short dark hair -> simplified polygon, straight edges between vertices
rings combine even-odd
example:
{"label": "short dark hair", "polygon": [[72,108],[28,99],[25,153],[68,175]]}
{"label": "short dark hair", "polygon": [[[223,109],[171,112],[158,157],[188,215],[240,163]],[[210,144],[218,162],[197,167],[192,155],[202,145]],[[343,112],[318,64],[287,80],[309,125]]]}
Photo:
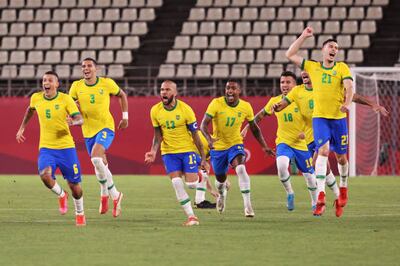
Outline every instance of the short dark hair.
{"label": "short dark hair", "polygon": [[94,59],[90,57],[87,57],[83,59],[82,62],[85,61],[91,61],[96,65],[97,65],[97,61]]}
{"label": "short dark hair", "polygon": [[236,83],[238,86],[239,88],[241,86],[239,81],[234,79],[228,79],[225,84],[230,83]]}
{"label": "short dark hair", "polygon": [[327,43],[332,42],[338,43],[336,42],[338,41],[334,38],[330,38],[326,40],[325,40],[322,45],[323,48]]}
{"label": "short dark hair", "polygon": [[54,75],[57,79],[58,81],[59,79],[59,78],[58,74],[54,71],[48,71],[46,72],[45,72],[43,76],[46,75]]}
{"label": "short dark hair", "polygon": [[284,71],[282,72],[280,77],[291,77],[296,81],[297,79],[296,74],[291,71]]}

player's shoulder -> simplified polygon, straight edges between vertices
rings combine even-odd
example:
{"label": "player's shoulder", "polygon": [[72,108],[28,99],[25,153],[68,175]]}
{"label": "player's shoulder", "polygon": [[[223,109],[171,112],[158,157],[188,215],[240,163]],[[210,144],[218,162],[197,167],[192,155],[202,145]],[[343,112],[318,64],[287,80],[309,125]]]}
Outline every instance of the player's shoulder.
{"label": "player's shoulder", "polygon": [[43,92],[41,91],[40,91],[33,93],[31,96],[31,100],[32,102],[37,101],[41,99],[44,99]]}
{"label": "player's shoulder", "polygon": [[161,102],[159,102],[155,104],[151,107],[151,112],[153,112],[158,111],[163,109],[163,103]]}
{"label": "player's shoulder", "polygon": [[115,83],[115,82],[112,78],[106,77],[97,77],[99,78],[99,82],[111,83]]}
{"label": "player's shoulder", "polygon": [[277,103],[281,101],[283,97],[283,96],[281,93],[280,95],[274,96],[270,98],[269,102],[273,103]]}

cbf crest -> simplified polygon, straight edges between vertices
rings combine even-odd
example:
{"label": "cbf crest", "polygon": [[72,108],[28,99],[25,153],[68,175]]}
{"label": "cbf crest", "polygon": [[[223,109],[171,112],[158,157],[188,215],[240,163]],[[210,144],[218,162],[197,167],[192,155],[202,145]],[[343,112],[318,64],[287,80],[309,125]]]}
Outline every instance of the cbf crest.
{"label": "cbf crest", "polygon": [[238,112],[238,117],[241,117],[242,113],[240,112]]}
{"label": "cbf crest", "polygon": [[53,107],[55,107],[55,110],[59,110],[60,108],[58,104],[57,104]]}
{"label": "cbf crest", "polygon": [[180,115],[176,115],[176,120],[180,120]]}
{"label": "cbf crest", "polygon": [[103,89],[99,89],[99,94],[103,95],[104,94],[104,90]]}

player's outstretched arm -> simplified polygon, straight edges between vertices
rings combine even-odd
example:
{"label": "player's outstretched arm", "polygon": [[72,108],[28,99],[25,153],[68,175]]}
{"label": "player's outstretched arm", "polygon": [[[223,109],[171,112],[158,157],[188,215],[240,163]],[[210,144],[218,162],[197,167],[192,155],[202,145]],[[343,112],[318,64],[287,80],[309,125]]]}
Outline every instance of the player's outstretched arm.
{"label": "player's outstretched arm", "polygon": [[192,138],[197,148],[200,153],[201,159],[201,169],[206,170],[206,163],[207,165],[206,158],[206,154],[205,156],[203,145],[198,134],[198,130],[196,130],[192,132]]}
{"label": "player's outstretched arm", "polygon": [[[265,109],[263,109],[259,111],[255,116],[253,121],[257,124],[266,116],[264,115],[267,115],[264,110]],[[243,129],[241,132],[241,136],[244,138],[245,138],[248,132],[249,128],[250,125],[248,123]]]}
{"label": "player's outstretched arm", "polygon": [[161,128],[159,127],[154,127],[154,135],[151,150],[145,154],[145,163],[147,163],[149,164],[155,161],[156,157],[156,154],[160,146],[162,139],[162,135]]}
{"label": "player's outstretched arm", "polygon": [[262,133],[254,119],[253,121],[249,121],[249,126],[252,132],[252,133],[262,147],[263,151],[269,155],[274,156],[275,156],[275,153],[266,143]]}
{"label": "player's outstretched arm", "polygon": [[69,126],[79,126],[83,124],[83,118],[81,114],[76,114],[71,117],[69,115],[67,118],[67,122]]}
{"label": "player's outstretched arm", "polygon": [[303,31],[301,35],[293,42],[286,52],[286,57],[295,64],[300,67],[302,63],[304,58],[297,54],[300,48],[306,39],[313,36],[313,29],[312,27],[308,27],[303,30]]}
{"label": "player's outstretched arm", "polygon": [[382,106],[369,100],[365,97],[356,93],[354,93],[352,101],[358,104],[366,105],[370,107],[377,113],[379,113],[384,116],[388,116],[389,114],[385,107]]}
{"label": "player's outstretched arm", "polygon": [[35,109],[33,109],[28,106],[28,108],[27,108],[22,122],[18,131],[16,135],[16,139],[18,143],[23,143],[25,140],[25,138],[23,134],[26,126],[30,120],[33,115],[35,111]]}
{"label": "player's outstretched arm", "polygon": [[124,129],[128,127],[128,99],[126,93],[121,89],[120,88],[120,92],[118,95],[121,108],[122,112],[122,118],[119,123],[118,128],[119,129]]}
{"label": "player's outstretched arm", "polygon": [[209,146],[210,149],[214,149],[213,143],[216,141],[214,138],[212,138],[209,132],[209,130],[208,128],[210,123],[212,119],[212,118],[205,114],[201,123],[200,129],[203,134],[205,137],[209,145]]}
{"label": "player's outstretched arm", "polygon": [[345,101],[343,105],[341,106],[340,111],[344,113],[349,111],[351,102],[352,102],[354,92],[353,89],[353,81],[350,79],[344,79],[343,82],[345,89]]}
{"label": "player's outstretched arm", "polygon": [[277,103],[272,106],[272,110],[275,112],[279,112],[286,108],[289,104],[289,103],[285,98],[283,99],[279,102]]}

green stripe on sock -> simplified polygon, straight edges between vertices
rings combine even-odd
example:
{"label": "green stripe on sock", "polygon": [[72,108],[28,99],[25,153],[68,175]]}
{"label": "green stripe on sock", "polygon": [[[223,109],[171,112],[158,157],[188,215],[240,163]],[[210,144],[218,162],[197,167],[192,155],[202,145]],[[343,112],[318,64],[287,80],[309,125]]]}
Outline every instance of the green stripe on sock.
{"label": "green stripe on sock", "polygon": [[316,188],[312,188],[308,187],[308,190],[313,191],[314,191],[318,188],[314,187]]}
{"label": "green stripe on sock", "polygon": [[104,180],[99,180],[99,183],[104,184],[108,181],[106,179]]}
{"label": "green stripe on sock", "polygon": [[289,179],[290,181],[291,176],[288,177],[288,178],[284,180],[279,180],[283,183],[284,183],[288,181]]}
{"label": "green stripe on sock", "polygon": [[114,186],[114,184],[113,184],[107,188],[109,189],[107,190],[111,190]]}
{"label": "green stripe on sock", "polygon": [[327,186],[331,188],[332,187],[336,184],[336,181],[335,181],[331,184],[327,184]]}
{"label": "green stripe on sock", "polygon": [[190,202],[190,198],[188,198],[180,202],[181,205],[185,205],[186,203]]}
{"label": "green stripe on sock", "polygon": [[196,190],[202,191],[206,191],[206,188],[196,188]]}
{"label": "green stripe on sock", "polygon": [[327,177],[324,175],[317,175],[316,178],[319,179],[324,179]]}
{"label": "green stripe on sock", "polygon": [[250,193],[250,192],[249,188],[248,190],[241,190],[241,193],[246,194]]}

